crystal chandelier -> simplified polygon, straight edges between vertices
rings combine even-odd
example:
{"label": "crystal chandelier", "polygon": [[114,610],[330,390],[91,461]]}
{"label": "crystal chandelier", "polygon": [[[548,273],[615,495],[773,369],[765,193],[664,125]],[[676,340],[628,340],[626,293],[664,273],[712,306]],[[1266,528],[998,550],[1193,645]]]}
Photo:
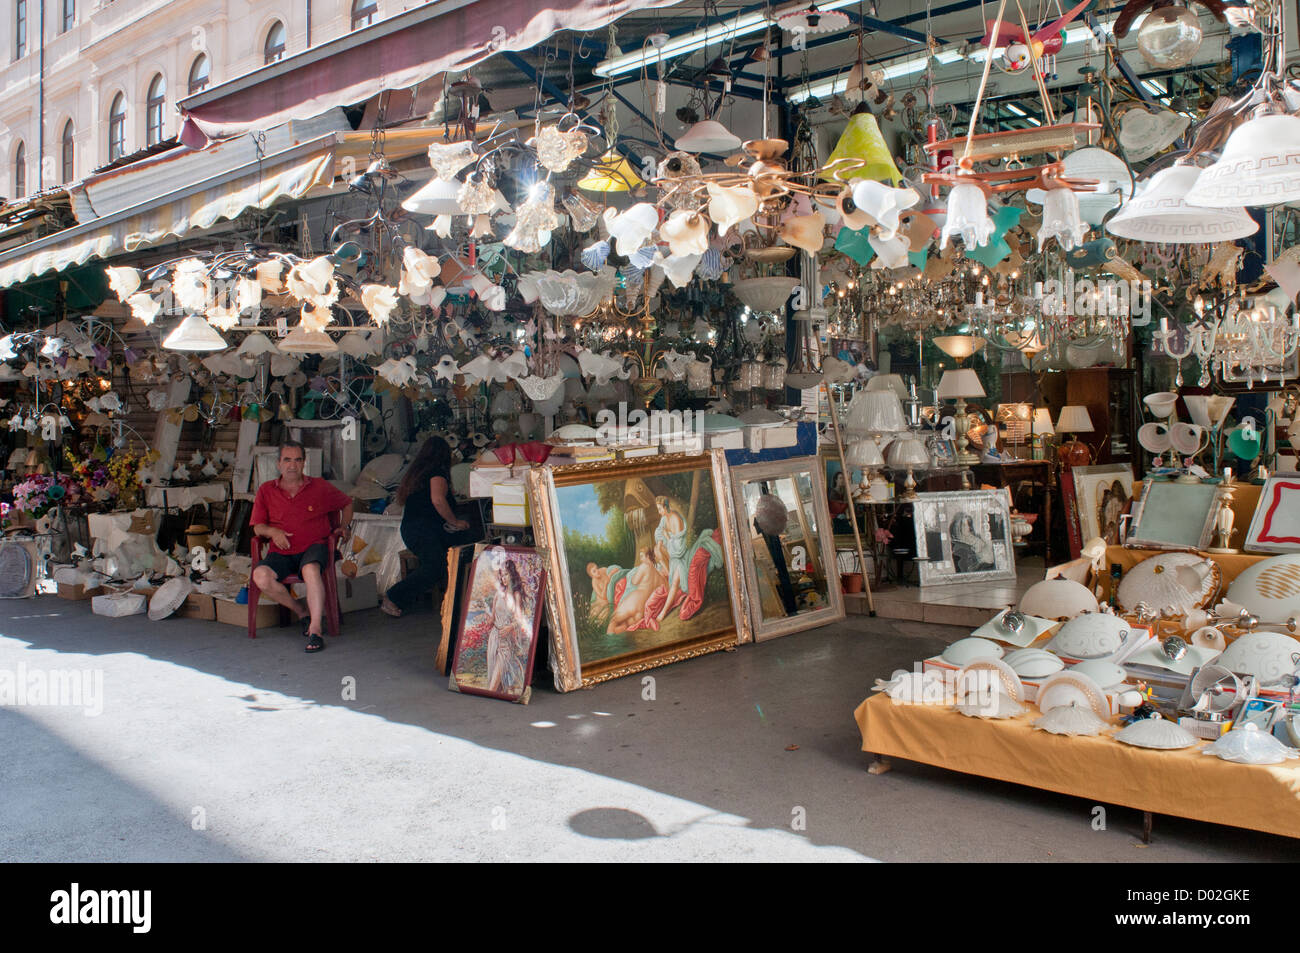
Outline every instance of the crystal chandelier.
{"label": "crystal chandelier", "polygon": [[1240,298],[1231,298],[1221,305],[1207,305],[1199,295],[1194,303],[1197,319],[1180,330],[1186,343],[1180,351],[1176,344],[1180,331],[1169,329],[1167,318],[1162,317],[1159,331],[1152,336],[1157,350],[1180,362],[1174,386],[1182,387],[1181,361],[1195,355],[1201,369],[1198,386],[1207,387],[1212,383],[1212,370],[1222,381],[1247,383],[1248,387],[1273,380],[1285,382],[1287,362],[1296,355],[1300,342],[1300,313],[1292,314],[1290,319],[1271,302],[1263,298],[1256,298],[1249,307]]}

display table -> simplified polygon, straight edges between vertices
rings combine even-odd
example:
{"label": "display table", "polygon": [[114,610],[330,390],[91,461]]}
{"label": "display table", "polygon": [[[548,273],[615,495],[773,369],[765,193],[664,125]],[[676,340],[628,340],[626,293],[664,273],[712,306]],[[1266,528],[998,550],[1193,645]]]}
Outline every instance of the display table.
{"label": "display table", "polygon": [[1016,719],[990,720],[968,717],[942,706],[897,705],[881,692],[863,702],[854,712],[866,752],[920,762],[947,769],[1151,812],[1300,838],[1300,761],[1271,766],[1255,766],[1232,763],[1200,753],[1204,745],[1173,751],[1142,750],[1115,741],[1106,734],[1094,737],[1059,737],[1030,727],[1039,714],[1036,708]]}

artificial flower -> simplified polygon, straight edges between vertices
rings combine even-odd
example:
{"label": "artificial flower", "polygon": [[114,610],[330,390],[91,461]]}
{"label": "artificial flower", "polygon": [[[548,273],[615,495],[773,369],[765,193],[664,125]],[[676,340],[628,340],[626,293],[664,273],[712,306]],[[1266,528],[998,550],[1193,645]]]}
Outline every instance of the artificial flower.
{"label": "artificial flower", "polygon": [[142,278],[140,271],[134,268],[126,267],[109,267],[105,268],[111,288],[121,302],[126,303],[131,295],[135,293],[140,287]]}
{"label": "artificial flower", "polygon": [[381,327],[387,323],[398,303],[396,289],[385,285],[367,284],[361,286],[361,302],[374,322]]}

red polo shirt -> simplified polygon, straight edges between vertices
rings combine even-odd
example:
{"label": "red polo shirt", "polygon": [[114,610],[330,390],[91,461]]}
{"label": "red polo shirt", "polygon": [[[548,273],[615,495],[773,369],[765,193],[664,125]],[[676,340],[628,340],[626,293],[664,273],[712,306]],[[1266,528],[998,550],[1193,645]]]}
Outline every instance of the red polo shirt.
{"label": "red polo shirt", "polygon": [[290,549],[282,550],[268,540],[269,552],[295,554],[301,553],[313,544],[325,541],[333,530],[329,515],[343,509],[351,502],[350,498],[322,478],[304,477],[304,484],[295,495],[290,496],[281,488],[279,479],[265,482],[258,488],[250,520],[252,526],[266,524],[283,530],[289,534]]}

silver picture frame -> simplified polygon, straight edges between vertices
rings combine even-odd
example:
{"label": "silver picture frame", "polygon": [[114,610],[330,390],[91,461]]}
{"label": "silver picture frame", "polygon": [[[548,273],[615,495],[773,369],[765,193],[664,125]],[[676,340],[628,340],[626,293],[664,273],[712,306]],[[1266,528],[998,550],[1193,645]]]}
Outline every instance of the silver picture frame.
{"label": "silver picture frame", "polygon": [[1129,534],[1123,545],[1127,548],[1178,551],[1204,551],[1211,541],[1221,503],[1218,484],[1185,483],[1147,479],[1143,484],[1141,495],[1133,504],[1133,517]]}
{"label": "silver picture frame", "polygon": [[918,574],[921,587],[1013,580],[1017,577],[1007,492],[1001,489],[921,493],[913,504]]}

